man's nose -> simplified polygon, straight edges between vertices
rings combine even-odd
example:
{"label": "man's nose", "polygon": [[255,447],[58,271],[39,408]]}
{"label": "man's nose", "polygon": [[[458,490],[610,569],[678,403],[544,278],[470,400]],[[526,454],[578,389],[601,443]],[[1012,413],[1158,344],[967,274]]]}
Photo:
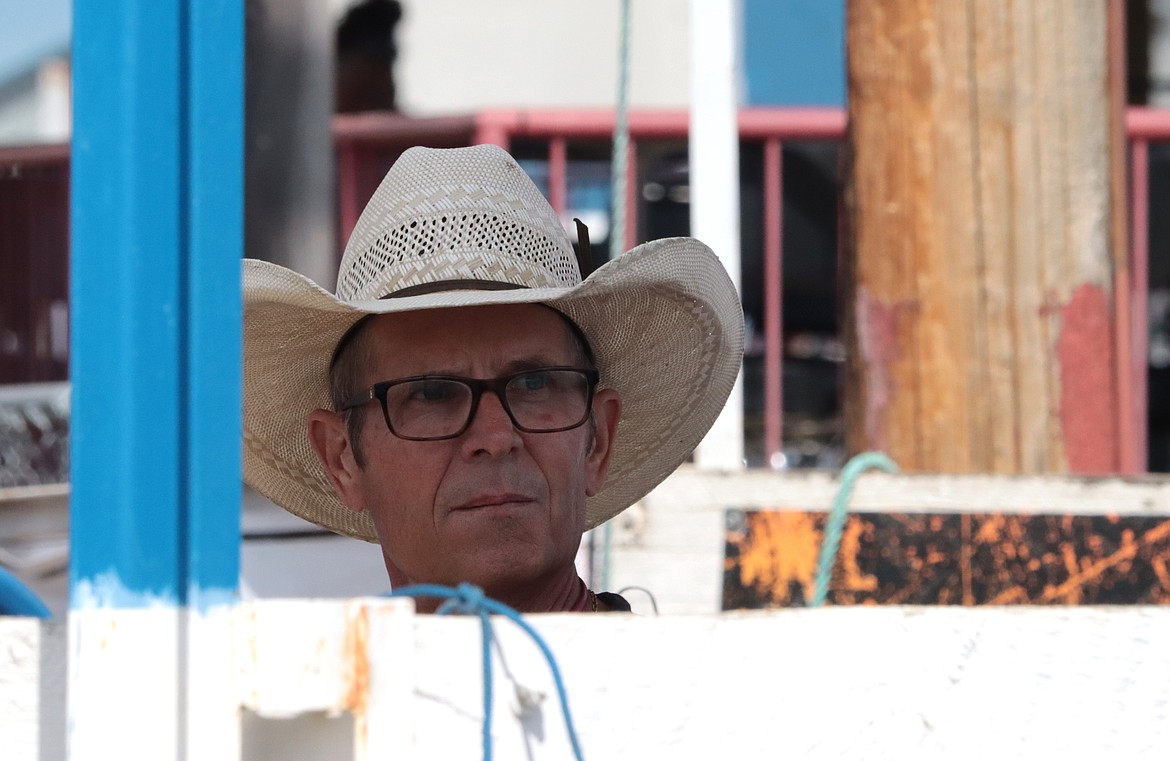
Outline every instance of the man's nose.
{"label": "man's nose", "polygon": [[473,455],[482,452],[495,456],[505,454],[520,445],[521,441],[519,433],[496,393],[491,390],[484,390],[472,420],[461,438],[467,455]]}

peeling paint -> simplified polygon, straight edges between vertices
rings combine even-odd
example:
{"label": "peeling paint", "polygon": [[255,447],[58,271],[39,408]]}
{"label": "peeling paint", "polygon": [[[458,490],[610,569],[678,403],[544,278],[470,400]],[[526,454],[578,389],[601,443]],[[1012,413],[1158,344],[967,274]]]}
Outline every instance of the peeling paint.
{"label": "peeling paint", "polygon": [[798,586],[803,592],[803,599],[811,599],[815,585],[814,574],[820,543],[820,533],[812,516],[801,512],[770,511],[753,513],[747,520],[747,532],[729,540],[737,545],[740,553],[738,563],[741,583],[746,587],[770,590],[772,602],[776,604],[787,604],[793,596],[793,587]]}
{"label": "peeling paint", "polygon": [[77,611],[108,609],[149,609],[186,607],[203,615],[217,609],[231,609],[239,599],[235,588],[193,587],[188,594],[188,602],[185,607],[171,589],[135,589],[126,583],[115,568],[111,567],[105,571],[88,578],[74,580],[70,596],[70,610]]}
{"label": "peeling paint", "polygon": [[360,758],[365,757],[364,749],[368,741],[368,709],[370,681],[369,644],[369,611],[366,605],[359,603],[352,603],[347,610],[346,643],[346,661],[348,669],[348,687],[345,699],[345,706],[354,718],[355,749],[359,751],[356,756]]}
{"label": "peeling paint", "polygon": [[892,366],[904,356],[898,338],[898,324],[902,313],[913,306],[910,302],[887,303],[871,296],[867,289],[859,288],[857,292],[857,324],[858,346],[864,369],[866,391],[864,395],[864,419],[867,447],[884,451],[888,450],[889,442],[886,415],[896,392],[896,385],[893,379]]}
{"label": "peeling paint", "polygon": [[1113,370],[1114,347],[1108,295],[1100,286],[1085,282],[1075,290],[1067,304],[1061,307],[1061,327],[1056,346],[1056,356],[1060,366],[1061,391],[1060,402],[1060,421],[1069,470],[1074,473],[1095,474],[1114,472],[1118,469],[1118,433],[1116,425],[1116,391]]}
{"label": "peeling paint", "polygon": [[111,608],[124,609],[177,608],[178,604],[177,598],[166,590],[135,590],[128,587],[115,569],[111,568],[106,571],[95,575],[91,578],[83,578],[75,581],[71,592],[70,607],[73,611],[95,610]]}

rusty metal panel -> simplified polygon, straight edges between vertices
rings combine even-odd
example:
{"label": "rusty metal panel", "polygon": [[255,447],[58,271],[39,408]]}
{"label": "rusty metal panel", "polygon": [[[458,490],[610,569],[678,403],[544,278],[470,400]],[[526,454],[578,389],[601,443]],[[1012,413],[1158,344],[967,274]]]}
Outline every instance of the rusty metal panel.
{"label": "rusty metal panel", "polygon": [[[989,513],[909,514],[864,512],[848,516],[829,586],[828,602],[835,604],[988,605],[1017,604],[1170,604],[1170,519],[1165,516],[1076,515]],[[814,574],[826,514],[792,511],[732,511],[728,515],[723,595],[723,609],[803,606],[812,596]]]}

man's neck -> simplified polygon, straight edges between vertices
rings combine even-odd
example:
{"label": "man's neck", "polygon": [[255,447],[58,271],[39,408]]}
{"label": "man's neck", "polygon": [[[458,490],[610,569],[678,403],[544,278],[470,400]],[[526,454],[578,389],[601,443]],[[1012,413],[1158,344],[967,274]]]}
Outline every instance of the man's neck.
{"label": "man's neck", "polygon": [[[575,566],[571,565],[551,578],[547,577],[536,583],[525,585],[510,585],[483,589],[487,596],[523,613],[565,612],[588,610],[589,590],[577,574]],[[418,598],[416,602],[416,611],[423,613],[433,613],[445,601],[433,598]],[[392,584],[396,589],[406,585]]]}

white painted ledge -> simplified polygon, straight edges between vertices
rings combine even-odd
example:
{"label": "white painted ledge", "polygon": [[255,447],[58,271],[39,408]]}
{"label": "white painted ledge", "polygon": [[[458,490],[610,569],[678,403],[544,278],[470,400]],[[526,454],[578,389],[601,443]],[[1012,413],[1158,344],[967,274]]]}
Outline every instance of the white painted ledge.
{"label": "white painted ledge", "polygon": [[[1029,514],[1048,513],[1083,515],[1170,515],[1170,476],[1105,477],[899,474],[892,475],[870,470],[859,478],[849,503],[851,511],[915,513],[932,512],[947,513],[1016,512]],[[762,469],[717,472],[682,466],[642,501],[651,505],[674,505],[686,510],[735,508],[765,509],[828,510],[840,487],[838,471],[773,471]]]}
{"label": "white painted ledge", "polygon": [[[907,759],[1169,758],[1170,739],[1170,607],[1094,608],[910,608],[882,607],[665,617],[553,615],[529,617],[558,658],[586,759],[698,758]],[[201,732],[239,738],[241,710],[264,720],[319,721],[326,715],[352,716],[352,733],[306,732],[297,751],[298,759],[479,758],[482,711],[479,629],[476,619],[416,616],[407,603],[385,600],[299,601],[247,603],[189,629],[198,639],[231,643],[221,658],[199,658],[199,690],[188,693],[190,721],[202,721]],[[0,619],[0,742],[5,760],[63,759],[64,682],[43,664],[59,662],[65,651],[62,627],[21,619]],[[495,624],[509,672],[526,688],[546,696],[520,720],[513,711],[512,684],[496,662],[494,742],[496,758],[568,759],[567,742],[551,679],[540,653],[516,627],[501,619]],[[168,758],[174,753],[123,752],[143,730],[143,714],[116,710],[117,706],[148,704],[139,676],[155,658],[169,663],[175,642],[148,643],[135,628],[152,628],[143,615],[101,618],[105,647],[84,650],[90,671],[121,675],[104,683],[106,742],[118,738],[119,758]],[[152,675],[158,705],[172,705],[180,686]],[[74,735],[72,758],[99,758],[110,749],[83,746],[93,738]],[[249,761],[276,757],[245,737]],[[84,612],[69,625],[85,630]]]}

